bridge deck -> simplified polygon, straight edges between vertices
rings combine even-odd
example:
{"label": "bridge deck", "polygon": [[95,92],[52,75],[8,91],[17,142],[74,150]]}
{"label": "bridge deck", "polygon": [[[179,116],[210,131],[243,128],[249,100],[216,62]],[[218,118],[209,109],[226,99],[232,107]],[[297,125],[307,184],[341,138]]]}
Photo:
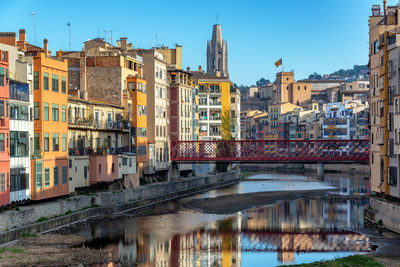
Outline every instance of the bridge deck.
{"label": "bridge deck", "polygon": [[175,141],[171,142],[171,160],[174,162],[236,162],[273,163],[314,163],[318,162],[323,163],[344,163],[348,164],[355,163],[362,163],[367,164],[369,161],[369,140],[281,140],[277,141],[271,140],[264,140],[262,141],[253,140],[249,141]]}

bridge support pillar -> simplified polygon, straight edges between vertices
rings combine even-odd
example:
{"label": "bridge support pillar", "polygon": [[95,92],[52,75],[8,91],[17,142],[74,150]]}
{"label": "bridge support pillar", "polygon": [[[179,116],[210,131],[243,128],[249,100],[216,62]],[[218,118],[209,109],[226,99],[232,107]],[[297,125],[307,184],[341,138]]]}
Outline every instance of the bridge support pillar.
{"label": "bridge support pillar", "polygon": [[317,178],[320,179],[324,179],[324,163],[317,163]]}
{"label": "bridge support pillar", "polygon": [[180,178],[180,171],[179,164],[174,162],[172,162],[171,165],[169,172],[169,179],[168,179],[169,181],[174,180],[179,180]]}

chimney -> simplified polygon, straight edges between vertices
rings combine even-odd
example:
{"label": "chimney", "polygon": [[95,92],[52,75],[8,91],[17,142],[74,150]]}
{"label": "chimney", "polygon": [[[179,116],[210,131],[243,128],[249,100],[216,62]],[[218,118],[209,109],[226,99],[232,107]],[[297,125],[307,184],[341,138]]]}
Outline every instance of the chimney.
{"label": "chimney", "polygon": [[80,89],[78,92],[78,97],[81,99],[87,100],[88,99],[87,84],[87,67],[86,62],[87,58],[86,51],[81,51],[80,54],[80,84],[79,82]]}
{"label": "chimney", "polygon": [[127,52],[127,38],[125,37],[121,37],[120,40],[120,45],[121,49],[125,55]]}
{"label": "chimney", "polygon": [[387,0],[383,0],[383,5],[384,19],[384,23],[387,24]]}
{"label": "chimney", "polygon": [[202,72],[202,69],[201,64],[198,68],[198,71],[201,72]]}
{"label": "chimney", "polygon": [[48,40],[45,38],[43,42],[44,44],[44,48],[43,46],[45,55],[46,57],[48,54]]}
{"label": "chimney", "polygon": [[187,72],[190,72],[190,67],[187,67]]}
{"label": "chimney", "polygon": [[19,32],[19,42],[21,42],[25,43],[26,41],[26,33],[25,29],[20,29]]}

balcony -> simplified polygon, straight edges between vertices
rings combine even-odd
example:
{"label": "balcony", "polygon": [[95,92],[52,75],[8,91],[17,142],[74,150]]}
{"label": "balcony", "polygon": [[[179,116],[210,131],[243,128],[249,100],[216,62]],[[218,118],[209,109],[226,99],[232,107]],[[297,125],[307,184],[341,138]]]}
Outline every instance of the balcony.
{"label": "balcony", "polygon": [[106,130],[111,130],[118,131],[129,132],[130,127],[130,123],[126,121],[119,121],[115,120],[102,122],[100,121],[96,121],[95,119],[87,118],[81,118],[77,117],[79,118],[69,118],[69,128],[80,129]]}
{"label": "balcony", "polygon": [[97,155],[114,154],[112,155],[120,154],[126,152],[130,152],[128,146],[124,146],[122,147],[116,147],[118,148],[113,147],[109,149],[107,149],[103,147],[96,147],[98,148],[92,147],[83,147],[69,148],[68,151],[69,156],[76,156],[93,155]]}

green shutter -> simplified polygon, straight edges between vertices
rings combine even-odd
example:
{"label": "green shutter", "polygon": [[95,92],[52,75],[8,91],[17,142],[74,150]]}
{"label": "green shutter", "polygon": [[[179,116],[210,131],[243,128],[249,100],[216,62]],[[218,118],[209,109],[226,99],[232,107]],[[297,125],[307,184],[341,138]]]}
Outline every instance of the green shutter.
{"label": "green shutter", "polygon": [[0,67],[0,75],[3,75],[4,77],[5,73],[5,69],[2,67]]}

